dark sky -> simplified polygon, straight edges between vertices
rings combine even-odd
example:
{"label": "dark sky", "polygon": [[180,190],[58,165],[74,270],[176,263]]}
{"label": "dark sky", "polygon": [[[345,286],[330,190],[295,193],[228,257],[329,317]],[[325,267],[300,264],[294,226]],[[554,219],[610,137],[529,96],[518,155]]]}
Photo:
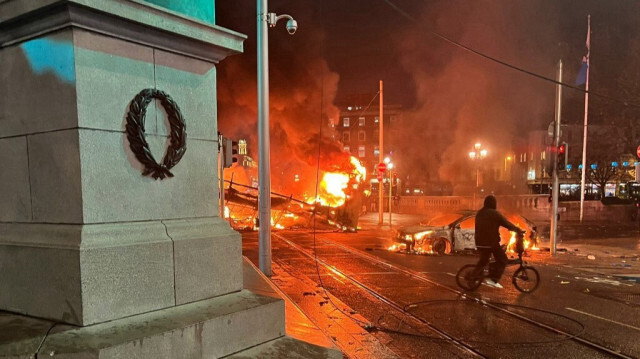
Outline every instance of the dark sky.
{"label": "dark sky", "polygon": [[[504,67],[455,47],[430,34],[436,31],[487,54],[547,77],[555,78],[557,60],[564,59],[564,81],[573,85],[585,47],[587,14],[592,14],[591,90],[620,98],[619,80],[633,72],[636,79],[640,66],[640,1],[634,0],[390,0],[417,20],[408,20],[382,0],[271,0],[269,7],[271,12],[291,14],[299,22],[299,29],[294,36],[287,35],[283,22],[270,31],[272,154],[289,153],[303,159],[306,154],[299,148],[323,128],[321,122],[337,119],[337,109],[332,105],[349,94],[376,93],[379,79],[385,81],[385,103],[396,103],[405,106],[408,122],[406,143],[418,147],[405,149],[413,155],[405,160],[421,171],[428,170],[442,180],[453,180],[462,167],[468,165],[467,150],[475,141],[482,141],[495,153],[506,153],[510,148],[512,139],[535,129],[543,129],[553,118],[555,85]],[[247,34],[245,53],[228,58],[219,67],[219,122],[222,131],[247,138],[255,150],[256,56],[255,52],[256,16],[255,1],[216,1],[216,24]],[[569,123],[580,121],[582,94],[566,89],[563,115]],[[604,117],[596,100],[593,106],[594,116]]]}

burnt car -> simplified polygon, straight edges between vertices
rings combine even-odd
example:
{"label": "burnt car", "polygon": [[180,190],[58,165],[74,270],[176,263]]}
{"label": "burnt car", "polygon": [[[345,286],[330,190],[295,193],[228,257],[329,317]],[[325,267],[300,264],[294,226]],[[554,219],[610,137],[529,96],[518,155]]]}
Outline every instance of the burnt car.
{"label": "burnt car", "polygon": [[[401,227],[397,229],[393,239],[394,243],[389,249],[391,250],[422,254],[448,254],[456,252],[475,251],[475,211],[463,211],[438,215],[427,221],[416,225]],[[537,229],[535,224],[523,216],[504,213],[508,220],[527,231],[524,245],[525,249],[537,247]],[[515,242],[515,233],[509,232],[506,228],[501,228],[500,233],[503,245],[507,250],[511,250]]]}

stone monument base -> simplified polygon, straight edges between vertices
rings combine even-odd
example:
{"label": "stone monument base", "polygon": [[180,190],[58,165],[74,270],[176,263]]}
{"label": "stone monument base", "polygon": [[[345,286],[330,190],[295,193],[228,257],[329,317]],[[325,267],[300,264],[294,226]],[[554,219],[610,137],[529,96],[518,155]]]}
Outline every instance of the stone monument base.
{"label": "stone monument base", "polygon": [[38,357],[71,358],[75,359],[96,358],[164,358],[168,359],[187,358],[220,358],[224,357],[241,358],[321,358],[337,357],[335,349],[320,347],[285,336],[285,307],[283,299],[254,293],[246,289],[241,291],[209,299],[84,327],[78,327],[10,313],[0,313],[0,358],[24,359]]}

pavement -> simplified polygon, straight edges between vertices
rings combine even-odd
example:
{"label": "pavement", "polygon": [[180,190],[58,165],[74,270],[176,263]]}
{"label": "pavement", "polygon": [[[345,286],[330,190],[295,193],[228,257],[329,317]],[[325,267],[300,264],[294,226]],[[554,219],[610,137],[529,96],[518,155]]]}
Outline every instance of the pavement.
{"label": "pavement", "polygon": [[[321,291],[313,280],[274,258],[272,282],[278,293],[286,299],[286,315],[287,334],[327,348],[337,347],[349,358],[393,358],[397,356],[386,347],[389,341],[369,333],[352,318],[359,314],[342,312],[347,306],[329,292]],[[549,241],[543,237],[539,243],[540,250],[528,252],[527,260],[547,266],[558,266],[571,270],[592,272],[595,277],[609,283],[632,281],[640,283],[640,236],[633,227],[610,229],[612,236],[606,237],[601,234],[607,233],[606,225],[590,223],[582,231],[579,225],[572,223],[570,227],[573,235],[567,236],[557,246],[557,254],[551,255]],[[382,236],[391,236],[396,227],[419,223],[423,216],[393,214],[393,226],[378,226],[378,213],[368,213],[360,218],[360,230],[374,230]],[[594,237],[589,238],[590,229],[595,227],[599,227]],[[388,213],[384,219],[388,224]],[[365,318],[360,318],[365,323]]]}

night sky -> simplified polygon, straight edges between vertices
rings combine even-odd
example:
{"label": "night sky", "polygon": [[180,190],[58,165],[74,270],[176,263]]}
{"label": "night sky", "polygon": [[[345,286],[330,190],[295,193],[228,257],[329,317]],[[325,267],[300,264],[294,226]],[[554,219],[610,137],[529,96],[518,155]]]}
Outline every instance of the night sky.
{"label": "night sky", "polygon": [[[408,144],[416,147],[404,149],[411,155],[404,159],[417,171],[429,171],[435,180],[458,180],[461,169],[468,165],[467,150],[475,141],[482,141],[495,153],[506,153],[511,147],[512,139],[535,129],[543,129],[553,120],[555,85],[504,67],[454,46],[432,35],[429,31],[436,31],[486,54],[550,78],[555,78],[557,62],[563,58],[566,82],[573,85],[584,53],[588,13],[592,16],[591,90],[615,97],[629,96],[620,89],[621,78],[639,79],[640,65],[640,0],[495,0],[473,1],[445,0],[439,1],[389,0],[417,20],[408,20],[382,0],[271,0],[269,6],[271,12],[291,14],[298,21],[299,29],[293,37],[286,33],[284,20],[270,31],[270,66],[272,135],[272,156],[292,155],[303,162],[308,154],[301,148],[321,132],[328,133],[326,122],[338,120],[336,104],[351,94],[376,93],[379,79],[385,81],[385,102],[403,105],[406,110]],[[228,58],[218,67],[219,83],[219,121],[221,130],[229,135],[247,138],[251,149],[256,150],[256,10],[254,1],[217,1],[216,6],[216,21],[218,25],[246,34],[245,53]],[[582,94],[572,90],[565,90],[564,122],[580,122]],[[616,116],[614,105],[596,100],[592,103],[594,121],[604,121]]]}

